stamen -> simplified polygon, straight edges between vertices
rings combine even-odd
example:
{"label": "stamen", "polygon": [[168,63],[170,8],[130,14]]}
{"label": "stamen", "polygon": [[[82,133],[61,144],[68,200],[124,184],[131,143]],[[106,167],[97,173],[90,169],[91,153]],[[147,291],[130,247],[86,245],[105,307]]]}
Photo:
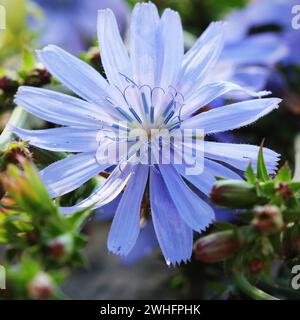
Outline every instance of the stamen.
{"label": "stamen", "polygon": [[150,121],[152,125],[154,122],[154,107],[155,106],[151,105],[150,110]]}
{"label": "stamen", "polygon": [[124,77],[126,81],[132,84],[137,87],[139,86],[131,79],[127,76],[120,72],[119,73],[120,75]]}
{"label": "stamen", "polygon": [[125,118],[130,122],[134,121],[133,120],[129,114],[121,108],[120,107],[116,107],[116,110]]}
{"label": "stamen", "polygon": [[173,105],[176,103],[174,102],[176,101],[172,100],[171,101],[168,105],[166,109],[163,114],[164,117],[166,117],[173,107]]}
{"label": "stamen", "polygon": [[136,112],[131,106],[129,109],[130,111],[138,122],[141,124],[142,124],[142,121]]}
{"label": "stamen", "polygon": [[130,130],[131,129],[127,128],[121,126],[117,124],[112,124],[112,128],[119,130],[125,131],[129,132]]}
{"label": "stamen", "polygon": [[146,97],[144,92],[141,93],[143,105],[145,114],[148,114],[149,112],[148,103],[147,105]]}
{"label": "stamen", "polygon": [[172,110],[165,119],[164,121],[164,125],[165,123],[166,125],[173,116],[175,112],[173,111],[175,110]]}
{"label": "stamen", "polygon": [[169,130],[169,132],[173,131],[181,127],[181,124],[177,122],[178,123],[173,124],[168,130]]}

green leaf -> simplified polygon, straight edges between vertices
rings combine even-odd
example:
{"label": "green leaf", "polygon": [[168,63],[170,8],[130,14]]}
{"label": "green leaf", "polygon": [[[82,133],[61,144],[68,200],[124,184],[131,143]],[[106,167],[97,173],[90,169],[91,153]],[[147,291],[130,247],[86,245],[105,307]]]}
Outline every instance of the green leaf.
{"label": "green leaf", "polygon": [[256,177],[251,163],[250,162],[245,173],[245,175],[247,182],[254,185],[256,182]]}
{"label": "green leaf", "polygon": [[289,186],[293,192],[298,192],[300,189],[300,182],[296,182],[294,181],[290,183],[289,182]]}
{"label": "green leaf", "polygon": [[260,195],[260,196],[265,197],[272,197],[275,191],[275,185],[274,181],[271,180],[264,183],[262,183],[259,185],[259,189],[258,191]]}
{"label": "green leaf", "polygon": [[22,68],[24,72],[25,71],[32,70],[35,66],[35,57],[31,51],[26,48],[24,48],[23,53],[23,64]]}
{"label": "green leaf", "polygon": [[260,148],[260,149],[258,157],[257,168],[257,177],[261,180],[265,182],[270,180],[270,178],[268,174],[266,166],[263,155],[263,143]]}
{"label": "green leaf", "polygon": [[277,182],[290,182],[292,178],[292,173],[287,163],[285,163],[280,169],[277,174],[275,180]]}
{"label": "green leaf", "polygon": [[82,226],[85,221],[90,215],[92,206],[91,207],[85,208],[84,209],[74,213],[74,214],[68,217],[67,218],[68,222],[69,222],[73,230],[78,230]]}

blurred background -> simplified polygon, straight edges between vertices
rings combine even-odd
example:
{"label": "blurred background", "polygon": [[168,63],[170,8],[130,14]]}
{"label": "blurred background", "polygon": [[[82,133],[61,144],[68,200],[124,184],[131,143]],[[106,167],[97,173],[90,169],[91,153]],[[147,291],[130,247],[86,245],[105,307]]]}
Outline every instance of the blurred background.
{"label": "blurred background", "polygon": [[[271,90],[273,95],[285,99],[280,109],[258,121],[254,125],[210,138],[219,141],[259,144],[265,138],[265,145],[282,154],[282,162],[287,161],[294,167],[294,139],[300,131],[300,32],[297,28],[296,16],[299,11],[291,11],[298,1],[282,0],[259,0],[254,1],[238,0],[153,0],[161,12],[168,7],[180,12],[185,33],[185,47],[189,49],[211,21],[223,20],[228,21],[228,30],[223,54],[217,67],[212,75],[212,79],[220,77],[224,80],[230,80],[244,85],[254,90]],[[6,28],[0,31],[0,132],[2,131],[13,110],[13,97],[20,83],[37,86],[58,86],[50,82],[50,75],[36,62],[34,50],[48,44],[56,44],[78,56],[102,72],[101,61],[96,40],[96,25],[97,9],[110,7],[116,15],[121,33],[126,42],[131,10],[137,0],[34,0],[0,0],[0,4],[6,8]],[[244,297],[233,288],[222,264],[205,264],[194,259],[190,263],[174,268],[169,268],[162,257],[155,239],[151,239],[151,233],[144,239],[140,239],[133,253],[127,258],[122,260],[108,253],[106,243],[110,222],[109,218],[96,218],[84,227],[84,233],[89,239],[84,252],[86,266],[73,272],[63,285],[64,294],[71,299],[200,299],[227,298],[240,299]],[[45,125],[32,118],[29,127],[39,128]],[[231,212],[220,212],[220,219],[231,220]],[[228,101],[244,97],[227,96]],[[210,108],[220,105],[223,101],[216,101]]]}

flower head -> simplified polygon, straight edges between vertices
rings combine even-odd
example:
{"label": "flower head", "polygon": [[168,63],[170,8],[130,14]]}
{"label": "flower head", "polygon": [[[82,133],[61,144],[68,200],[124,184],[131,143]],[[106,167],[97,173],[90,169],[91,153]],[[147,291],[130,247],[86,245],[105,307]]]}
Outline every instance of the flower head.
{"label": "flower head", "polygon": [[[179,14],[167,8],[160,19],[156,6],[150,3],[136,5],[132,14],[130,37],[130,57],[120,36],[116,20],[111,10],[99,11],[98,24],[98,34],[101,56],[107,80],[91,67],[58,47],[51,45],[38,52],[39,59],[52,74],[82,99],[43,89],[27,87],[21,87],[15,101],[31,113],[43,119],[64,126],[60,128],[32,131],[14,128],[14,132],[21,138],[38,147],[50,150],[77,153],[52,164],[41,172],[42,179],[53,198],[74,190],[100,172],[114,168],[105,182],[90,196],[74,206],[61,209],[67,214],[91,205],[95,208],[102,208],[122,193],[113,221],[108,240],[108,250],[119,255],[128,255],[134,247],[142,227],[151,219],[160,246],[168,264],[176,264],[191,258],[193,238],[193,230],[201,232],[214,220],[214,211],[202,197],[209,195],[216,176],[242,179],[237,172],[247,169],[250,160],[255,165],[259,148],[256,146],[227,144],[205,141],[205,135],[234,129],[252,123],[278,106],[280,100],[275,98],[256,99],[221,107],[205,112],[199,112],[205,105],[227,92],[239,90],[253,96],[262,96],[232,83],[224,81],[208,82],[209,77],[222,51],[224,23],[212,23],[191,49],[184,54],[183,33]],[[264,154],[269,173],[275,170],[278,156],[275,152],[265,149]],[[201,174],[189,174],[189,170],[197,160],[205,167]],[[172,135],[174,139],[188,131],[188,140],[163,140],[164,136]],[[183,145],[186,151],[181,163],[174,161]],[[165,150],[169,150],[173,160],[166,164]],[[112,146],[119,151],[114,158],[109,151]],[[203,133],[198,135],[198,128]]]}
{"label": "flower head", "polygon": [[[240,54],[241,59],[245,59],[250,63],[256,62],[259,64],[270,66],[276,62],[282,62],[294,64],[299,64],[299,40],[300,42],[299,30],[293,29],[293,19],[295,15],[293,8],[299,4],[299,0],[253,0],[245,8],[230,13],[226,19],[229,23],[229,28],[226,41],[228,45],[228,51],[227,55],[235,48],[244,46],[243,54]],[[252,31],[257,31],[256,36],[248,36]]]}
{"label": "flower head", "polygon": [[45,13],[45,20],[31,19],[31,25],[32,27],[41,29],[40,43],[43,45],[50,43],[64,46],[64,48],[74,53],[77,53],[86,49],[90,46],[95,35],[95,25],[97,17],[97,10],[107,8],[112,9],[116,16],[118,23],[123,34],[125,33],[128,13],[128,9],[124,0],[90,0],[86,1],[78,0],[34,0],[43,10]]}

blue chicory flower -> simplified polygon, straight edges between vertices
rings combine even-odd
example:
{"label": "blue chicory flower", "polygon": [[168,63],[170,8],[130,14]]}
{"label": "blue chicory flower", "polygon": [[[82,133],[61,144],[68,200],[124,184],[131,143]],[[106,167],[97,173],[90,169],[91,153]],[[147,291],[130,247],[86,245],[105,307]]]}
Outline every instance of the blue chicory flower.
{"label": "blue chicory flower", "polygon": [[[299,47],[300,41],[300,31],[293,29],[292,22],[294,17],[293,10],[294,6],[299,5],[299,0],[253,0],[245,8],[231,12],[225,19],[228,21],[228,31],[226,35],[226,46],[223,52],[224,63],[231,61],[236,64],[241,62],[247,70],[247,66],[251,68],[253,72],[244,74],[240,80],[235,73],[233,79],[240,84],[244,84],[250,88],[259,89],[264,88],[268,79],[273,72],[275,63],[296,64],[300,63]],[[258,33],[250,35],[254,29]],[[257,65],[256,69],[253,69],[253,65]],[[256,84],[258,78],[258,84]]]}
{"label": "blue chicory flower", "polygon": [[108,8],[112,9],[117,19],[122,34],[124,34],[126,29],[128,14],[128,7],[125,0],[90,0],[86,1],[80,0],[34,0],[43,10],[45,14],[45,19],[41,20],[31,19],[31,26],[42,30],[39,41],[42,46],[50,43],[62,46],[67,50],[73,53],[82,52],[90,46],[95,35],[95,26],[97,19],[97,10]]}
{"label": "blue chicory flower", "polygon": [[[254,99],[204,111],[203,107],[218,97],[235,90],[261,97],[265,92],[255,93],[227,81],[208,81],[221,54],[224,40],[224,23],[212,23],[188,52],[184,53],[183,32],[179,15],[167,8],[160,19],[156,6],[151,3],[136,4],[132,13],[130,35],[130,57],[121,38],[116,20],[111,10],[100,10],[98,16],[98,36],[103,66],[107,80],[89,65],[54,45],[50,45],[38,52],[38,57],[45,67],[60,81],[82,99],[45,89],[22,86],[19,90],[14,101],[29,112],[42,119],[64,127],[32,131],[19,128],[11,128],[22,139],[28,141],[34,146],[49,150],[71,152],[75,154],[54,163],[41,171],[41,177],[52,197],[58,197],[74,190],[94,176],[113,165],[98,160],[97,152],[111,145],[127,144],[131,147],[115,161],[115,167],[105,182],[96,189],[94,193],[74,206],[61,208],[63,213],[70,214],[79,209],[94,205],[95,209],[104,207],[122,194],[114,216],[108,239],[108,249],[115,254],[126,256],[133,250],[140,233],[142,221],[152,223],[159,244],[167,263],[173,265],[191,259],[194,231],[201,232],[215,219],[214,211],[204,198],[208,196],[217,176],[228,178],[242,179],[237,170],[244,171],[250,162],[255,166],[259,147],[253,145],[222,143],[203,140],[204,152],[201,157],[204,162],[204,171],[198,175],[187,174],[188,163],[176,164],[165,164],[161,161],[153,163],[151,158],[135,163],[129,161],[139,150],[142,156],[146,150],[161,157],[161,143],[153,143],[148,136],[143,140],[129,140],[140,131],[148,132],[154,129],[180,134],[187,129],[203,129],[206,134],[221,132],[248,125],[278,107],[281,100],[276,98],[266,98]],[[265,162],[270,173],[275,171],[279,155],[264,147]],[[113,137],[120,130],[127,133],[127,139]],[[171,141],[169,145],[173,155],[177,152],[177,145]],[[204,139],[203,136],[193,136],[192,141]],[[104,152],[102,160],[109,160]],[[147,207],[151,212],[144,214]],[[187,148],[194,148],[188,143]]]}

